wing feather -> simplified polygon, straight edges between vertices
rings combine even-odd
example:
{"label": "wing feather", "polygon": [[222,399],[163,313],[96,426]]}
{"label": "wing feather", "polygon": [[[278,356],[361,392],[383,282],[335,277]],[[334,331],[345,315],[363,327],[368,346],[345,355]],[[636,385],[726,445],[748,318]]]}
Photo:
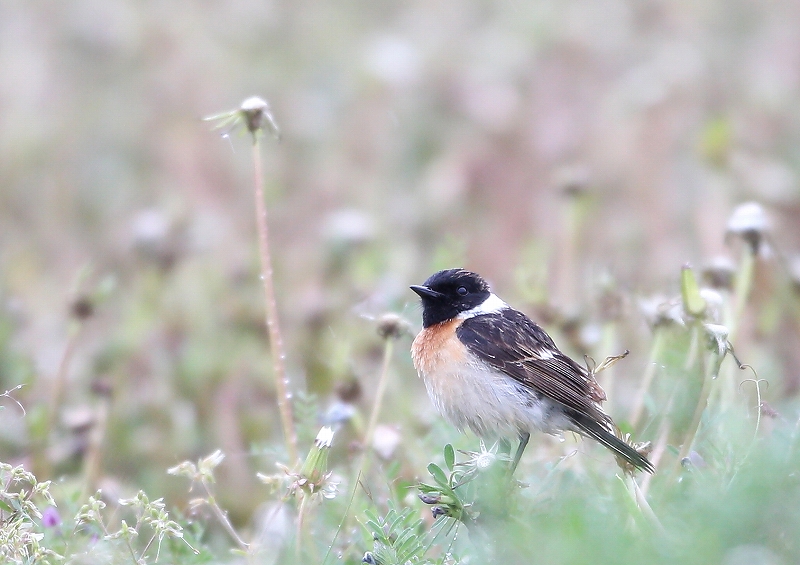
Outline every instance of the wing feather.
{"label": "wing feather", "polygon": [[599,422],[609,422],[608,418],[598,406],[597,400],[602,399],[602,391],[586,369],[561,352],[546,332],[521,312],[508,308],[496,313],[475,316],[464,321],[457,330],[457,335],[471,353],[529,388],[533,391],[570,409],[589,415]]}

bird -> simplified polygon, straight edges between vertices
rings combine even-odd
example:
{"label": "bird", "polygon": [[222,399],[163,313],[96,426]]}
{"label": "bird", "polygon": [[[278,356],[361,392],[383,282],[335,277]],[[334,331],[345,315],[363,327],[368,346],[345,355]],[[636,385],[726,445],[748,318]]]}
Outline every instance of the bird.
{"label": "bird", "polygon": [[596,440],[634,468],[654,473],[656,469],[647,458],[615,434],[616,425],[600,406],[606,394],[589,371],[559,350],[552,338],[525,314],[511,307],[494,293],[486,281],[476,273],[459,268],[437,271],[421,285],[413,285],[409,288],[421,298],[423,327],[413,341],[411,352],[413,363],[426,388],[432,402],[445,419],[462,431],[468,429],[483,439],[520,439],[510,471],[513,476],[532,432],[539,431],[549,434],[571,431]]}

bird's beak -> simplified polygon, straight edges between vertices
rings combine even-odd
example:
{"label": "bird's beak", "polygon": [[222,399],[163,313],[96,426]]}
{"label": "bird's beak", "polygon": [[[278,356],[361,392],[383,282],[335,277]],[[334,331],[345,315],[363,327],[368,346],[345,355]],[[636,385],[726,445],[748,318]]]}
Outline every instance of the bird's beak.
{"label": "bird's beak", "polygon": [[413,285],[409,288],[424,299],[427,298],[434,298],[432,299],[441,298],[442,294],[431,289],[425,286]]}

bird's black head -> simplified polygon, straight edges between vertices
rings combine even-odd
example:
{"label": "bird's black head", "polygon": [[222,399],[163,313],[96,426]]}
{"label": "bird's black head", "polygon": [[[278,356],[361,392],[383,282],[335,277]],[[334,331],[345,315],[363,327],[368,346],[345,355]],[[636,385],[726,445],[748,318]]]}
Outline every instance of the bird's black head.
{"label": "bird's black head", "polygon": [[427,279],[423,285],[409,287],[422,298],[423,310],[423,327],[428,327],[454,318],[463,312],[478,306],[491,296],[491,291],[485,280],[475,273],[461,269],[450,269],[437,272]]}

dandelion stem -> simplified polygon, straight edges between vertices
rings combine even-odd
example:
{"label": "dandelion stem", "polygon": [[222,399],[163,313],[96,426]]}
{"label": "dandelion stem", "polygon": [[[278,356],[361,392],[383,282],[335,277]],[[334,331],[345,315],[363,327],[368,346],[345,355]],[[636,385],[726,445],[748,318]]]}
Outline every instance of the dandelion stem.
{"label": "dandelion stem", "polygon": [[266,311],[266,325],[268,329],[278,405],[289,459],[293,465],[297,460],[297,437],[294,425],[291,398],[289,394],[285,366],[285,355],[273,285],[273,272],[269,247],[267,216],[263,187],[263,174],[258,136],[253,134],[254,183],[256,220],[258,232],[261,263],[261,278],[263,283]]}
{"label": "dandelion stem", "polygon": [[375,399],[364,437],[362,453],[358,464],[356,477],[366,475],[369,465],[369,455],[374,433],[381,408],[388,380],[388,369],[393,350],[393,341],[391,337],[387,337],[385,341],[384,353],[379,381]]}
{"label": "dandelion stem", "polygon": [[[393,350],[393,338],[387,335],[385,342],[384,353],[377,391],[364,439],[362,451],[353,480],[353,490],[351,499],[351,503],[354,498],[361,477],[366,475],[369,465],[369,459],[370,447],[380,412],[388,380],[388,370]],[[342,522],[346,531],[349,527],[351,515],[349,505]]]}
{"label": "dandelion stem", "polygon": [[692,419],[677,459],[677,464],[680,465],[684,458],[688,456],[692,445],[698,430],[703,413],[707,407],[713,379],[711,374],[707,374],[706,368],[705,357],[701,355],[700,372],[703,380],[701,389]]}
{"label": "dandelion stem", "polygon": [[740,322],[748,299],[751,291],[755,267],[755,261],[756,251],[751,245],[746,245],[742,253],[742,260],[736,277],[734,290],[735,294],[734,323],[730,328],[729,339],[732,339],[735,331],[736,323]]}
{"label": "dandelion stem", "polygon": [[[670,413],[673,398],[669,402],[664,412],[664,416],[658,430],[657,439],[650,457],[654,467],[658,468],[661,458],[666,450],[670,432],[670,422],[666,415]],[[654,474],[647,474],[643,479],[641,488],[642,496],[646,496]]]}
{"label": "dandelion stem", "polygon": [[96,421],[94,426],[89,435],[89,440],[84,460],[84,494],[87,495],[95,489],[101,474],[103,454],[103,445],[108,425],[108,421],[111,403],[110,398],[104,396],[101,398],[96,411]]}
{"label": "dandelion stem", "polygon": [[365,436],[365,446],[371,445],[378,418],[380,413],[388,381],[388,370],[393,351],[393,339],[390,337],[385,340],[384,353],[379,381],[375,399],[368,424]]}
{"label": "dandelion stem", "polygon": [[307,496],[303,494],[298,512],[296,538],[296,562],[301,564],[303,534],[306,510]]}
{"label": "dandelion stem", "polygon": [[352,491],[347,505],[345,509],[345,513],[342,518],[325,555],[321,563],[324,565],[326,564],[338,537],[342,530],[345,526],[349,518],[351,509],[355,498],[356,491],[360,478],[360,473],[355,478]]}
{"label": "dandelion stem", "polygon": [[[602,347],[604,351],[612,351],[617,350],[618,341],[615,329],[615,324],[611,323],[606,323],[603,328]],[[601,388],[605,391],[609,398],[614,398],[615,377],[616,373],[609,364],[601,375]],[[607,398],[606,403],[607,409],[613,413],[613,405]]]}
{"label": "dandelion stem", "polygon": [[48,415],[48,430],[52,430],[63,398],[67,375],[71,361],[76,349],[78,340],[80,333],[80,323],[71,330],[58,370],[52,391],[49,414]]}
{"label": "dandelion stem", "polygon": [[646,498],[646,494],[639,486],[634,478],[630,476],[629,480],[633,490],[633,498],[643,515],[649,522],[660,534],[664,534],[665,532],[664,528],[657,516],[648,502]]}
{"label": "dandelion stem", "polygon": [[[727,324],[728,330],[728,341],[732,343],[736,341],[736,336],[741,325],[746,305],[750,295],[755,271],[756,255],[757,250],[751,244],[746,244],[743,249],[741,261],[736,276],[734,284],[733,311]],[[734,406],[738,385],[736,375],[736,369],[733,365],[729,365],[724,378],[721,396],[722,406],[727,408]]]}
{"label": "dandelion stem", "polygon": [[52,388],[47,415],[47,422],[44,435],[41,439],[41,445],[44,447],[37,457],[37,474],[46,476],[50,474],[50,463],[45,453],[50,438],[48,436],[55,428],[63,400],[70,366],[77,347],[83,325],[81,322],[74,322],[70,329],[67,342]]}
{"label": "dandelion stem", "polygon": [[202,480],[201,483],[207,495],[207,503],[212,510],[223,527],[239,546],[246,551],[249,549],[249,544],[242,539],[231,523],[227,515],[218,504],[206,480]]}
{"label": "dandelion stem", "polygon": [[696,363],[700,348],[701,330],[700,326],[697,324],[692,325],[689,348],[684,366],[685,371],[689,371]]}
{"label": "dandelion stem", "polygon": [[664,342],[663,329],[656,327],[653,334],[653,340],[650,351],[650,357],[641,381],[630,417],[630,424],[632,428],[636,427],[644,409],[645,400],[656,371],[658,360],[660,357]]}

